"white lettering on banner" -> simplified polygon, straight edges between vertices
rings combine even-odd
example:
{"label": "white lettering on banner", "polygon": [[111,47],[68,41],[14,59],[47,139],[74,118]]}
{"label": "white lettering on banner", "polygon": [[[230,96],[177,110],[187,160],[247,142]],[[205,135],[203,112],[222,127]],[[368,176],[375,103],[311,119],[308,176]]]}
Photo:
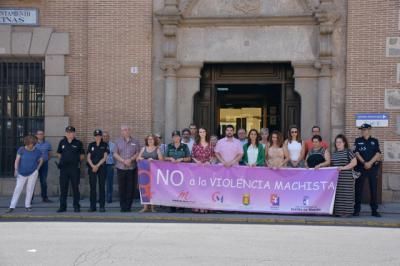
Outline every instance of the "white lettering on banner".
{"label": "white lettering on banner", "polygon": [[212,187],[234,188],[243,189],[270,189],[270,183],[269,181],[259,180],[249,180],[242,178],[237,179],[235,180],[227,178],[218,178],[212,177],[214,178],[210,178],[210,183]]}
{"label": "white lettering on banner", "polygon": [[[211,187],[222,188],[226,188],[249,189],[257,189],[261,190],[266,189],[270,190],[271,188],[270,182],[266,180],[250,180],[242,178],[235,179],[213,177],[209,179]],[[304,191],[316,191],[320,190],[324,191],[329,190],[335,190],[335,186],[334,182],[320,181],[315,181],[313,182],[309,181],[305,182],[295,181],[292,182],[276,181],[273,187],[275,191],[276,190]]]}
{"label": "white lettering on banner", "polygon": [[274,189],[277,190],[288,190],[297,191],[301,190],[308,191],[313,191],[324,190],[322,191],[329,190],[335,190],[335,184],[332,182],[328,183],[327,181],[301,182],[297,181],[291,182],[276,181],[275,184]]}
{"label": "white lettering on banner", "polygon": [[160,178],[164,185],[169,185],[170,182],[172,186],[177,186],[177,187],[182,185],[184,181],[184,177],[182,172],[178,170],[175,170],[171,172],[168,170],[165,171],[165,175],[161,169],[157,169],[157,184],[160,184]]}

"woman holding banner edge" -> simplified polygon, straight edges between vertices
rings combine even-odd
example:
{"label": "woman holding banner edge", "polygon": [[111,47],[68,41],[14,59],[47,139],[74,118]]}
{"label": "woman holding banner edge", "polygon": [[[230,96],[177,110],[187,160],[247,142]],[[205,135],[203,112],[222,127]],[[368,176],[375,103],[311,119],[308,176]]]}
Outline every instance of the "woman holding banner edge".
{"label": "woman holding banner edge", "polygon": [[352,170],[357,164],[357,160],[354,153],[349,149],[349,145],[347,139],[344,135],[340,134],[335,138],[335,151],[332,153],[331,164],[334,167],[338,167],[339,171],[339,175],[336,192],[334,208],[334,215],[341,217],[351,217],[353,213],[354,209],[355,189],[355,184]]}
{"label": "woman holding banner edge", "polygon": [[[151,134],[145,137],[145,145],[141,150],[138,156],[137,161],[144,160],[163,160],[163,156],[158,145],[158,139],[155,135]],[[156,212],[154,205],[151,205],[145,204],[142,210],[138,211],[142,213],[145,212],[149,212],[151,208],[151,212]]]}

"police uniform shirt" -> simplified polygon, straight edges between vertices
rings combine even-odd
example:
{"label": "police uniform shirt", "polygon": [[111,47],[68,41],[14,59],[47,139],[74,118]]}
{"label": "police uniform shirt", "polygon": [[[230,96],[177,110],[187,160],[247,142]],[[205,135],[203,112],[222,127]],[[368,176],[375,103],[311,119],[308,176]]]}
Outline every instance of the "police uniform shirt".
{"label": "police uniform shirt", "polygon": [[65,165],[71,165],[78,166],[80,161],[80,155],[84,154],[84,151],[82,142],[74,138],[71,142],[68,142],[67,138],[65,136],[59,143],[57,151],[57,153],[61,154],[60,164]]}
{"label": "police uniform shirt", "polygon": [[366,162],[370,161],[376,154],[377,153],[381,153],[378,140],[372,137],[367,138],[366,140],[364,137],[360,137],[355,140],[355,152],[358,152],[364,160]]}
{"label": "police uniform shirt", "polygon": [[181,142],[178,148],[175,147],[174,143],[170,143],[170,145],[169,143],[165,152],[165,156],[174,158],[175,160],[178,159],[183,158],[190,157],[190,153],[189,149],[187,145]]}
{"label": "police uniform shirt", "polygon": [[108,144],[102,141],[101,141],[98,146],[95,142],[90,143],[88,146],[87,154],[89,155],[90,153],[90,158],[93,164],[95,165],[104,158],[104,153],[108,154],[110,153],[109,149]]}

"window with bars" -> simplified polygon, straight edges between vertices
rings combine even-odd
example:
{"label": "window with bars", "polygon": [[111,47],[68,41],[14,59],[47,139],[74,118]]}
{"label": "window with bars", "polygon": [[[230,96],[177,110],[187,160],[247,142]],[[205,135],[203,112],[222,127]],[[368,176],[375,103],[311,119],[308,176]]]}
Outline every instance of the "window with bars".
{"label": "window with bars", "polygon": [[44,129],[44,72],[42,60],[17,61],[5,60],[0,59],[0,177],[12,176],[13,172],[13,167],[17,149],[23,145],[23,137],[29,134],[34,134],[39,129]]}

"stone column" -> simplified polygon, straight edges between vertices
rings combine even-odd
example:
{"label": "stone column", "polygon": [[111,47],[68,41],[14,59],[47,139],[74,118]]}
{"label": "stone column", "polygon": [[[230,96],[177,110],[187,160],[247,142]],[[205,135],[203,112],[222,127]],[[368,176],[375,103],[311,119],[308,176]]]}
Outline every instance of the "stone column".
{"label": "stone column", "polygon": [[177,129],[177,88],[176,71],[180,66],[177,60],[177,43],[176,38],[178,25],[181,19],[181,14],[178,8],[178,0],[165,0],[164,8],[155,14],[162,27],[164,37],[162,51],[163,55],[163,59],[160,63],[161,70],[164,70],[165,84],[165,117],[164,136],[167,143],[170,139],[170,135],[173,130]]}
{"label": "stone column", "polygon": [[299,93],[301,97],[301,134],[303,139],[307,139],[311,137],[311,127],[317,124],[317,104],[318,78],[319,74],[317,69],[314,66],[314,62],[293,62],[292,65],[294,69],[295,91]]}
{"label": "stone column", "polygon": [[333,51],[332,36],[336,22],[340,17],[333,0],[320,0],[320,4],[315,10],[314,14],[319,23],[319,59],[316,63],[316,66],[320,71],[318,83],[318,109],[317,107],[318,115],[317,120],[318,124],[321,128],[322,138],[330,142],[331,144],[332,126],[331,92],[332,85],[331,74]]}
{"label": "stone column", "polygon": [[317,119],[317,123],[321,128],[321,132],[322,138],[326,141],[331,142],[332,120],[331,116],[332,112],[331,107],[331,64],[324,64],[320,66],[320,72],[318,82],[317,105],[317,112],[318,114]]}
{"label": "stone column", "polygon": [[178,72],[178,117],[177,115],[178,120],[177,125],[179,129],[187,127],[193,122],[194,106],[194,95],[200,91],[200,74],[202,63],[196,63],[192,64],[186,64],[181,67]]}
{"label": "stone column", "polygon": [[179,65],[176,61],[169,62],[161,62],[161,68],[165,71],[164,75],[165,79],[165,125],[164,132],[165,140],[168,141],[170,140],[170,135],[173,130],[177,129],[177,86],[176,71],[179,67]]}

